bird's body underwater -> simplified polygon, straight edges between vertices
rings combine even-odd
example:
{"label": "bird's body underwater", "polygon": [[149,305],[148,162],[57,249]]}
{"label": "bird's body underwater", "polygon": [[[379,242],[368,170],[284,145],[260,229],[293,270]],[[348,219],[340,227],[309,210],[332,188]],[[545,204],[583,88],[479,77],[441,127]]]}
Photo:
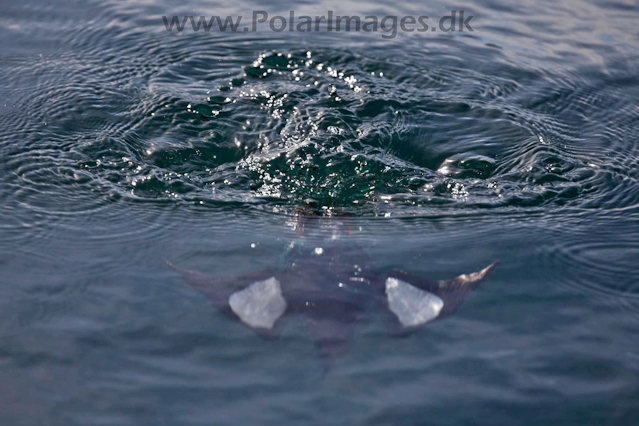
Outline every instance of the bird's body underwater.
{"label": "bird's body underwater", "polygon": [[232,278],[220,279],[196,272],[183,270],[168,264],[184,275],[187,284],[205,294],[216,309],[240,321],[260,334],[269,337],[276,337],[288,318],[303,316],[321,357],[331,357],[343,353],[350,339],[354,326],[374,314],[382,315],[392,334],[406,335],[430,322],[453,314],[463,302],[466,295],[475,290],[491,273],[499,262],[495,262],[478,272],[461,275],[450,280],[430,281],[399,270],[392,270],[382,273],[376,269],[367,255],[349,236],[351,232],[348,222],[340,218],[300,215],[298,219],[299,229],[318,228],[329,232],[324,244],[318,245],[316,240],[299,239],[291,243],[285,267],[275,270],[267,269]]}

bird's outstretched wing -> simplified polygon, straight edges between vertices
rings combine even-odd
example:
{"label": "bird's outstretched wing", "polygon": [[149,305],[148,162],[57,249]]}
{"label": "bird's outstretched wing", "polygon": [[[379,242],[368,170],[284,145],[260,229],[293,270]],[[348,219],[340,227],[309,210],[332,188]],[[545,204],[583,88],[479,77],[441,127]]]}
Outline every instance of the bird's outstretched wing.
{"label": "bird's outstretched wing", "polygon": [[463,302],[467,294],[476,289],[483,281],[487,279],[500,262],[496,261],[480,271],[468,274],[464,274],[449,280],[430,281],[399,270],[393,270],[386,276],[385,283],[386,298],[389,310],[393,315],[394,319],[390,322],[395,332],[409,331],[436,319],[441,319],[454,313]]}
{"label": "bird's outstretched wing", "polygon": [[217,278],[199,272],[181,269],[169,262],[164,262],[183,276],[187,285],[205,294],[215,308],[230,317],[237,319],[257,332],[264,337],[276,337],[283,325],[281,320],[288,307],[282,293],[279,276],[274,270],[266,269],[233,278]]}

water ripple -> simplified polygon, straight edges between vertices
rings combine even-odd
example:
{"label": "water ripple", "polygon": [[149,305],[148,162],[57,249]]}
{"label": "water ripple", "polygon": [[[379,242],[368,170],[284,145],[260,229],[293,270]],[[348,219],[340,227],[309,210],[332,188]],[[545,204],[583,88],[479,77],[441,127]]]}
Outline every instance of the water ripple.
{"label": "water ripple", "polygon": [[[581,74],[534,75],[516,81],[507,74],[493,75],[454,66],[422,66],[409,59],[396,58],[391,62],[349,51],[319,49],[264,52],[251,58],[250,48],[224,57],[225,45],[212,52],[199,51],[196,44],[188,56],[183,53],[170,54],[171,46],[150,62],[125,54],[110,57],[106,62],[72,56],[48,59],[40,65],[57,71],[53,80],[41,75],[49,89],[30,99],[22,108],[45,112],[33,122],[22,119],[16,127],[33,128],[26,142],[17,146],[4,145],[4,158],[13,175],[16,199],[25,206],[58,214],[93,212],[109,204],[109,196],[136,202],[185,202],[192,205],[220,205],[240,203],[289,212],[306,203],[339,208],[363,215],[418,215],[433,211],[501,209],[574,206],[579,208],[636,206],[636,144],[620,142],[633,139],[639,109],[626,101],[620,104],[622,119],[611,120],[607,112],[621,92],[606,86],[593,87]],[[100,47],[84,34],[75,34],[75,42]],[[71,128],[74,136],[57,141],[57,133]]]}

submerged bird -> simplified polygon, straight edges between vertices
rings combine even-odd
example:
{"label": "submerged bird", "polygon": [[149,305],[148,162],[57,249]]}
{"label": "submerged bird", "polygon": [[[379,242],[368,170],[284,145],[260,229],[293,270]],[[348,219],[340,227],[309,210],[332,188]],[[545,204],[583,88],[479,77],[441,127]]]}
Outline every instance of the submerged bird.
{"label": "submerged bird", "polygon": [[329,358],[343,353],[349,343],[354,326],[374,314],[380,314],[388,324],[391,334],[398,335],[408,334],[430,322],[453,314],[463,302],[466,295],[476,289],[491,273],[499,262],[495,262],[478,272],[461,275],[450,280],[430,281],[399,270],[380,273],[360,247],[350,241],[350,226],[336,217],[321,217],[304,215],[298,216],[298,229],[304,230],[317,224],[324,230],[329,229],[329,236],[320,247],[303,240],[292,243],[287,258],[286,267],[279,270],[263,270],[232,278],[216,278],[199,272],[183,270],[167,262],[172,267],[183,275],[187,284],[205,294],[217,310],[241,322],[265,337],[276,337],[287,319],[297,316],[303,317],[315,342],[320,356]]}

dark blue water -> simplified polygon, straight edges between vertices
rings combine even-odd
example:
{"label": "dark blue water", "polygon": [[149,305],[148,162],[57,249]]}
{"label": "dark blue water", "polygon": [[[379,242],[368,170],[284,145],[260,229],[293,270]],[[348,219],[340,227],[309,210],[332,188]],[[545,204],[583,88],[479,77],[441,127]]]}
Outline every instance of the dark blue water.
{"label": "dark blue water", "polygon": [[[278,2],[58,1],[3,2],[0,23],[0,425],[480,424],[639,425],[639,54],[637,2],[380,2]],[[346,213],[352,237],[380,269],[399,268],[431,279],[445,279],[502,260],[500,268],[453,315],[403,339],[389,338],[382,323],[373,321],[356,328],[348,352],[325,365],[302,321],[289,323],[278,339],[262,339],[245,326],[219,313],[163,261],[224,278],[279,265],[290,242],[301,239],[295,216],[301,206],[309,206],[326,216]],[[400,33],[385,39],[382,32],[276,32],[166,31],[161,16],[240,15],[248,22],[254,9],[285,15],[293,8],[297,15],[429,15],[434,22],[456,9],[472,16],[473,32]]]}

